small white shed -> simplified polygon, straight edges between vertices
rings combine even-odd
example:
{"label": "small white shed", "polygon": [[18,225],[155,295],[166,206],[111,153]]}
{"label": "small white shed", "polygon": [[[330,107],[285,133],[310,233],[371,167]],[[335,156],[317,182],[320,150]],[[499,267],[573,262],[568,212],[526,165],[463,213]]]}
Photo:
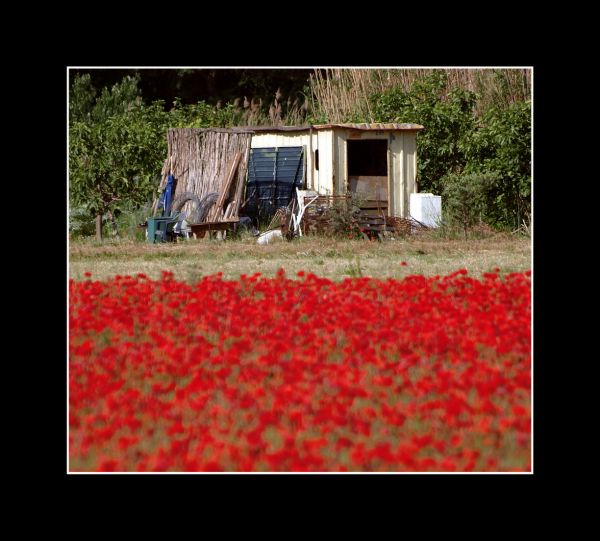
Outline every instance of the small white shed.
{"label": "small white shed", "polygon": [[251,149],[282,149],[297,148],[304,159],[304,184],[307,189],[316,191],[321,195],[344,195],[348,192],[356,193],[361,200],[370,202],[385,210],[389,216],[408,217],[410,193],[417,193],[416,176],[416,136],[424,127],[417,124],[374,123],[370,124],[330,124],[294,127],[277,127],[269,126],[248,128],[254,132],[251,142]]}

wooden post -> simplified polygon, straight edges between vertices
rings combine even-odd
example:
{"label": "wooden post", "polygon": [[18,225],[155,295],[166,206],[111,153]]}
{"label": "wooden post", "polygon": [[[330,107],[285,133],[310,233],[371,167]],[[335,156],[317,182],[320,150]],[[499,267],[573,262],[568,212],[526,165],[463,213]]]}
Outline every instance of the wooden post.
{"label": "wooden post", "polygon": [[226,198],[229,192],[234,175],[241,157],[241,153],[237,151],[230,165],[223,189],[218,200],[211,216],[211,221],[215,221],[222,217],[221,215]]}
{"label": "wooden post", "polygon": [[232,209],[230,213],[230,218],[233,217],[237,218],[239,214],[239,210],[242,202],[242,194],[244,193],[246,178],[245,176],[248,165],[251,146],[251,139],[249,138],[246,143],[246,147],[243,165],[244,170],[242,175],[238,170],[239,181],[234,195],[235,199],[235,204]]}

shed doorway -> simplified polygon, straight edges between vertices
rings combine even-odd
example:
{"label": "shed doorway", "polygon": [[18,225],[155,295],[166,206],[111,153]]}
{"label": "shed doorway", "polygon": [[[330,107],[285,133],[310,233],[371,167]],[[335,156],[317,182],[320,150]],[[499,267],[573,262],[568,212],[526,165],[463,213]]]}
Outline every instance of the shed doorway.
{"label": "shed doorway", "polygon": [[377,139],[375,140],[347,140],[348,189],[356,196],[359,201],[361,208],[379,214],[381,210],[387,213],[388,205],[388,139]]}

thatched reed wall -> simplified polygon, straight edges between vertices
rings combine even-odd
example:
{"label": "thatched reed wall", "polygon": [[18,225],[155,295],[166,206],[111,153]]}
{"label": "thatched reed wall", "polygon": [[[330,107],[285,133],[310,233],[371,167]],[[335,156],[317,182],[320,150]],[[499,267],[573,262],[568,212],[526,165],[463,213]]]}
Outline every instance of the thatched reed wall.
{"label": "thatched reed wall", "polygon": [[[184,192],[192,192],[201,199],[208,194],[215,192],[222,196],[225,208],[229,202],[236,200],[228,216],[236,218],[244,195],[246,173],[252,135],[252,131],[236,128],[229,129],[171,128],[167,131],[168,153],[163,166],[160,190],[164,189],[169,174],[173,174],[177,182],[175,196]],[[241,155],[238,167],[227,194],[222,194],[231,165],[238,151]],[[182,210],[189,213],[192,209],[192,203],[186,203]],[[158,203],[158,199],[154,202],[153,211],[155,214]],[[214,212],[210,212],[206,220],[214,217]]]}

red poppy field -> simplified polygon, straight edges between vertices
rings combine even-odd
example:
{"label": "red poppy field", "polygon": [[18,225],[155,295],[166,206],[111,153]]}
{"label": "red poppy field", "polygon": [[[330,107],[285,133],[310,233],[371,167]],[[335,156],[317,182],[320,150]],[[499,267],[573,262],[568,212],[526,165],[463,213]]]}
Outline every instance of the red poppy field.
{"label": "red poppy field", "polygon": [[256,274],[231,281],[214,274],[192,284],[175,280],[169,272],[156,281],[142,275],[69,282],[69,471],[174,472],[218,471],[245,472],[531,472],[531,273],[487,273],[477,280],[462,269],[446,276],[427,277],[414,275],[401,279],[349,278],[338,282],[302,272],[292,279],[281,272],[273,279]]}

